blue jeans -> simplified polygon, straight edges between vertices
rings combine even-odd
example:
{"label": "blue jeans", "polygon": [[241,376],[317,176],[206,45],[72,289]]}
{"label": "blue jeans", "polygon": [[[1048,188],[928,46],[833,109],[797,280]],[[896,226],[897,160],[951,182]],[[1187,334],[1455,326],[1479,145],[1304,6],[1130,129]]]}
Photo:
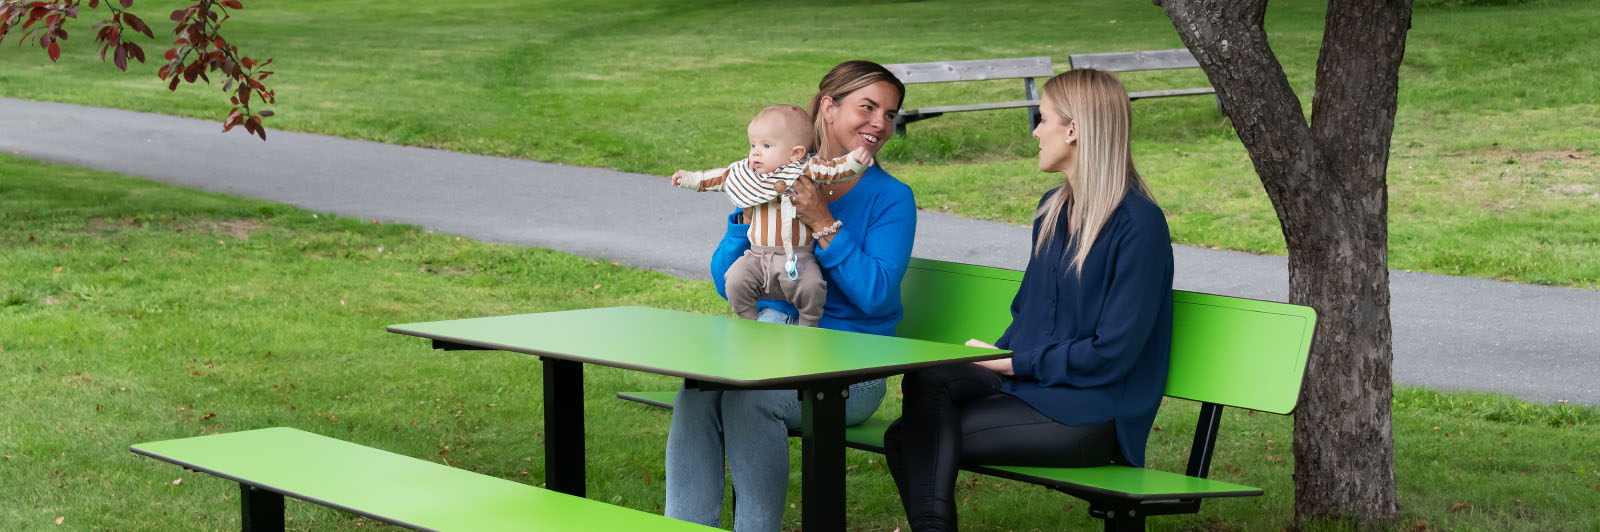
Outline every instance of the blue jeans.
{"label": "blue jeans", "polygon": [[[707,391],[681,388],[676,398],[666,448],[666,517],[716,527],[720,526],[724,488],[724,459],[738,499],[734,511],[735,532],[775,532],[781,529],[790,472],[788,430],[800,427],[801,408],[797,392],[790,390]],[[846,424],[855,425],[869,419],[887,391],[884,379],[852,384],[846,403]],[[795,317],[774,309],[762,309],[757,320],[793,324]]]}

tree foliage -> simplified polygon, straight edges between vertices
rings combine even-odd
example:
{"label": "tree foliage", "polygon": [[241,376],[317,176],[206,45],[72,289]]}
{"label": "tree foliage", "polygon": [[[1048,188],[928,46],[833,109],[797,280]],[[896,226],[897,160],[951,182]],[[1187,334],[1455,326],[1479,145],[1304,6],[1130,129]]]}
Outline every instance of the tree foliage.
{"label": "tree foliage", "polygon": [[[273,60],[260,61],[244,54],[223,35],[223,27],[234,12],[244,8],[240,0],[194,0],[189,7],[172,11],[168,18],[173,24],[173,45],[163,56],[165,62],[156,74],[174,92],[180,83],[211,82],[212,75],[222,78],[221,90],[228,96],[232,106],[223,122],[223,133],[241,125],[246,132],[267,139],[261,119],[273,116],[273,111],[255,107],[264,104],[275,104],[275,92],[264,83],[274,72],[265,69]],[[126,71],[130,60],[146,63],[146,53],[137,43],[123,39],[131,32],[155,39],[151,26],[131,11],[133,0],[52,0],[48,1],[0,0],[0,44],[14,32],[21,32],[20,43],[36,41],[53,63],[61,57],[61,42],[69,38],[67,26],[77,20],[81,9],[95,10],[103,7],[111,16],[91,26],[102,60],[110,60],[118,69]]]}

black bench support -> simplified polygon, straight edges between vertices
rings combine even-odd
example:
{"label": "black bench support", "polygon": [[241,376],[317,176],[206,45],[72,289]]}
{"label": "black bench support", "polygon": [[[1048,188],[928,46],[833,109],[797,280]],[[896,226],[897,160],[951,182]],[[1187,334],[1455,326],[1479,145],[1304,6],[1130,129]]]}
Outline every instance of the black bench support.
{"label": "black bench support", "polygon": [[541,357],[543,364],[543,388],[545,415],[545,486],[550,490],[585,498],[585,467],[582,362]]}
{"label": "black bench support", "polygon": [[284,498],[281,494],[240,483],[242,532],[281,532],[285,531],[284,510]]}
{"label": "black bench support", "polygon": [[1186,472],[1188,476],[1200,478],[1207,478],[1210,464],[1214,451],[1216,439],[1219,431],[1220,417],[1223,409],[1222,405],[1207,402],[1202,404],[1197,423]]}

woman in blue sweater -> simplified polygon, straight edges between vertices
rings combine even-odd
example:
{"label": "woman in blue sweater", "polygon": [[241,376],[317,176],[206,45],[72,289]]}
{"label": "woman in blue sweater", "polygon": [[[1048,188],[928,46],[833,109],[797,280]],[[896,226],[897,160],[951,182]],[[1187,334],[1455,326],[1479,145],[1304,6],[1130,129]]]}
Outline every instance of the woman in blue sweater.
{"label": "woman in blue sweater", "polygon": [[[1033,133],[1040,143],[1039,166],[1042,171],[1065,173],[1064,183],[1043,195],[1035,215],[1033,251],[1012,306],[1013,321],[994,345],[1015,353],[1008,359],[936,368],[908,374],[903,382],[904,412],[886,434],[887,459],[913,531],[955,530],[954,482],[962,464],[1081,467],[1111,464],[1142,465],[1146,439],[1165,388],[1171,339],[1173,259],[1165,217],[1133,166],[1129,149],[1130,105],[1124,88],[1111,74],[1095,70],[1073,70],[1051,79],[1042,89],[1041,122]],[[974,339],[968,345],[989,346]]]}
{"label": "woman in blue sweater", "polygon": [[[736,531],[778,531],[782,524],[790,469],[787,432],[800,424],[800,404],[794,390],[714,391],[683,389],[677,394],[666,450],[666,516],[716,527],[720,524],[724,489],[724,455],[737,497],[733,526]],[[815,255],[827,284],[826,300],[819,327],[892,336],[902,315],[899,287],[909,261],[917,216],[911,189],[874,164],[857,180],[819,186],[803,177],[793,186],[796,217],[816,237]],[[810,105],[821,157],[839,157],[859,147],[874,156],[893,132],[893,118],[903,100],[904,85],[882,66],[861,60],[839,64],[823,78]],[[729,216],[728,228],[711,261],[711,277],[725,298],[724,273],[751,245],[747,237],[748,227],[736,212]],[[854,384],[846,401],[846,423],[857,424],[871,417],[886,392],[883,379]],[[788,302],[763,300],[758,304],[760,320],[794,324],[796,311]]]}

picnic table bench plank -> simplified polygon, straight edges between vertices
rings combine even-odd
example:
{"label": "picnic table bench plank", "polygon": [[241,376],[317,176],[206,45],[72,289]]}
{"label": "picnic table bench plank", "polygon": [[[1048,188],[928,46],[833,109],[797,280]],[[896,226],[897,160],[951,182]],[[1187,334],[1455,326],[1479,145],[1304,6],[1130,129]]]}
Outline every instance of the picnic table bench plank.
{"label": "picnic table bench plank", "polygon": [[253,509],[248,499],[243,506],[245,530],[283,530],[282,496],[330,507],[409,529],[426,531],[627,530],[708,530],[702,526],[438,464],[286,427],[280,427],[136,444],[129,448],[132,452],[240,483],[245,496],[267,500]]}

